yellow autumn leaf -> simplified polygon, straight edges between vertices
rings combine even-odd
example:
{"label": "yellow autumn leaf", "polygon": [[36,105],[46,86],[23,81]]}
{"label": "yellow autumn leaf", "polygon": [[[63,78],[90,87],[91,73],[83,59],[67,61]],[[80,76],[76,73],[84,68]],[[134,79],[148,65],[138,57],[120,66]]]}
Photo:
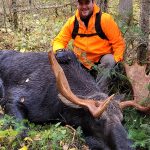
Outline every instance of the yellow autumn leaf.
{"label": "yellow autumn leaf", "polygon": [[25,136],[24,141],[28,141],[33,142],[33,141],[30,137],[26,137]]}
{"label": "yellow autumn leaf", "polygon": [[21,52],[23,53],[27,50],[25,48],[21,48],[20,51]]}
{"label": "yellow autumn leaf", "polygon": [[71,150],[78,150],[75,148],[70,148],[72,149],[68,149]]}
{"label": "yellow autumn leaf", "polygon": [[28,147],[24,145],[23,147],[18,150],[28,150]]}

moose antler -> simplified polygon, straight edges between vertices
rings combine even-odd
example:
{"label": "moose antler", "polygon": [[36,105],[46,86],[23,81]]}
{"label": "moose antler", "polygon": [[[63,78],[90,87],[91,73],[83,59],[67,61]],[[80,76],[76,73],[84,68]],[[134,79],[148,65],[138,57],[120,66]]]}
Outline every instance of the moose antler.
{"label": "moose antler", "polygon": [[88,109],[93,116],[94,118],[100,117],[100,116],[105,110],[108,106],[112,99],[113,99],[114,95],[111,96],[107,98],[104,102],[96,101],[88,99],[82,99],[75,96],[71,90],[65,75],[63,70],[59,64],[58,63],[52,51],[48,51],[50,52],[48,54],[50,63],[54,72],[55,78],[56,76],[56,81],[57,87],[60,93],[68,100],[75,104]]}
{"label": "moose antler", "polygon": [[120,104],[120,108],[122,109],[126,107],[132,106],[141,111],[148,113],[150,113],[150,104],[146,107],[142,106],[139,104],[138,104],[142,98],[147,97],[149,97],[149,92],[147,88],[146,89],[146,85],[150,84],[150,76],[146,75],[145,72],[146,66],[141,66],[136,63],[134,65],[130,66],[126,64],[125,63],[125,68],[127,76],[128,76],[130,81],[132,85],[134,96],[134,100],[121,102]]}

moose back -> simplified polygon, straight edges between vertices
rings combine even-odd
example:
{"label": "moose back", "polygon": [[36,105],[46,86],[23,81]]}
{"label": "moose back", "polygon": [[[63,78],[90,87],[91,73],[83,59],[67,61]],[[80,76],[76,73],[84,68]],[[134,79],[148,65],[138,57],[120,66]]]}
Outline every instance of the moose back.
{"label": "moose back", "polygon": [[[99,150],[131,150],[131,142],[128,140],[126,131],[125,130],[121,123],[122,119],[122,114],[119,107],[117,102],[114,100],[112,101],[106,111],[98,118],[94,118],[86,108],[73,108],[70,106],[68,106],[61,101],[61,97],[56,85],[56,79],[52,70],[48,57],[48,53],[44,52],[40,52],[36,53],[34,52],[22,53],[12,50],[1,50],[0,53],[0,104],[4,110],[6,114],[12,115],[16,118],[20,120],[26,118],[30,121],[36,123],[63,122],[64,124],[68,124],[74,127],[81,126],[87,143],[90,149]],[[101,92],[101,90],[91,75],[82,68],[78,62],[74,54],[70,52],[69,57],[72,59],[66,64],[60,64],[64,71],[70,87],[74,94],[83,99],[91,99],[98,100],[102,101],[108,97],[108,95]]]}

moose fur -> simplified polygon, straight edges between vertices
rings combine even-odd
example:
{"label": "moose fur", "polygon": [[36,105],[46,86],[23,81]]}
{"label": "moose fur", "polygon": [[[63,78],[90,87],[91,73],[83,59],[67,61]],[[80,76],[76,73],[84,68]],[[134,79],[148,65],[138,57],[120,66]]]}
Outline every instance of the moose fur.
{"label": "moose fur", "polygon": [[[30,121],[36,123],[63,122],[64,124],[68,124],[74,127],[81,126],[87,143],[90,149],[97,150],[128,150],[132,149],[131,144],[127,137],[127,133],[121,123],[122,119],[122,114],[119,108],[118,103],[114,100],[109,106],[102,116],[96,119],[92,117],[88,110],[81,108],[72,108],[62,103],[59,96],[58,97],[59,93],[56,86],[56,81],[48,59],[48,54],[45,52],[41,52],[36,53],[34,52],[22,53],[12,50],[0,50],[0,104],[4,110],[6,114],[12,115],[21,120],[22,119],[26,118]],[[102,101],[108,97],[108,94],[103,93],[90,74],[83,69],[78,62],[74,54],[70,51],[69,57],[72,59],[66,64],[61,64],[66,76],[72,91],[79,97],[85,98],[89,98]]]}

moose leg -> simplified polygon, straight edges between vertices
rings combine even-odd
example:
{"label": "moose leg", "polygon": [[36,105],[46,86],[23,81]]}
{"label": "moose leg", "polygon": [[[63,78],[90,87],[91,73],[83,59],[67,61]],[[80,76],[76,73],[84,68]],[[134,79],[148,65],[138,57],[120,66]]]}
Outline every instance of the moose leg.
{"label": "moose leg", "polygon": [[20,120],[22,120],[24,117],[23,109],[21,109],[21,104],[19,104],[17,100],[17,96],[12,96],[13,94],[13,92],[9,89],[6,88],[6,91],[4,85],[3,86],[3,82],[0,77],[0,104],[2,108],[4,108],[6,114],[11,115]]}
{"label": "moose leg", "polygon": [[5,92],[2,79],[0,77],[0,105],[1,103],[1,99],[5,96]]}
{"label": "moose leg", "polygon": [[7,103],[5,106],[5,113],[9,115],[14,116],[16,118],[18,119],[16,120],[21,120],[25,118],[23,111],[22,112],[20,104],[14,103]]}
{"label": "moose leg", "polygon": [[[22,121],[25,117],[23,110],[24,110],[20,104],[16,103],[7,103],[5,106],[5,113],[9,115],[14,116],[16,120],[16,122],[20,123],[20,121]],[[22,126],[23,124],[21,132],[19,134],[16,138],[18,137],[23,139],[24,138],[27,136],[28,128],[27,130],[27,125],[23,123]],[[18,127],[15,125],[12,127],[15,129]]]}
{"label": "moose leg", "polygon": [[[6,95],[3,101],[5,102],[5,105],[3,107],[5,114],[7,114],[13,116],[15,118],[16,122],[20,123],[22,120],[26,118],[25,113],[26,115],[26,111],[25,107],[22,102],[24,100],[20,99],[22,98],[21,95],[23,91],[23,89],[16,87],[18,86],[14,86],[10,88],[7,88],[6,86],[5,91],[5,95]],[[23,138],[26,137],[27,133],[27,125],[25,124],[24,123],[20,134],[19,133],[19,137]],[[16,124],[12,127],[15,129],[17,128]]]}

